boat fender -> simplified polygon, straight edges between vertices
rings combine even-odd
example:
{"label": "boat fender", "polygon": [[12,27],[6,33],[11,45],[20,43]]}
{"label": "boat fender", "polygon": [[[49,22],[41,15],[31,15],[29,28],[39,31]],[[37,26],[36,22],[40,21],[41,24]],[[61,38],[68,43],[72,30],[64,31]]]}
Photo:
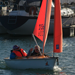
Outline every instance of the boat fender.
{"label": "boat fender", "polygon": [[30,7],[29,11],[29,15],[31,15],[33,10],[33,16],[34,15],[36,15],[36,8],[37,7],[34,6]]}

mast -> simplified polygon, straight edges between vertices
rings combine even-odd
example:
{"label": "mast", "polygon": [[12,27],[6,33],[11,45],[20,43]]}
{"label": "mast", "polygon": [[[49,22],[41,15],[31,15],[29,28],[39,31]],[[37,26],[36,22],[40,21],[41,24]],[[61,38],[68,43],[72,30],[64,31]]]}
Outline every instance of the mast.
{"label": "mast", "polygon": [[[45,36],[45,30],[46,20],[47,10],[48,0],[47,0],[46,7],[45,17],[44,28],[44,32],[43,36]],[[44,45],[44,41],[45,37],[43,37],[43,53],[44,55],[44,50],[45,46]]]}
{"label": "mast", "polygon": [[44,35],[43,40],[43,52],[44,54],[44,50],[47,38],[49,29],[50,21],[51,12],[52,0],[47,0],[46,9],[45,19],[44,28],[44,33],[43,37]]}

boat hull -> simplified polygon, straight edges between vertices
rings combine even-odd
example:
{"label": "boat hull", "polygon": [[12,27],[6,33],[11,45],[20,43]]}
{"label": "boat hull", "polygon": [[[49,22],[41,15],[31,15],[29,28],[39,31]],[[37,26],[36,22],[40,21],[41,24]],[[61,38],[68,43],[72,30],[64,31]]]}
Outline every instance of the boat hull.
{"label": "boat hull", "polygon": [[52,70],[53,69],[57,58],[55,57],[51,57],[49,58],[44,58],[40,59],[42,58],[34,59],[26,59],[28,58],[24,59],[5,59],[6,64],[9,68],[18,69],[51,69]]}
{"label": "boat hull", "polygon": [[[5,27],[6,28],[8,33],[10,34],[17,35],[31,35],[33,32],[33,30],[35,26],[37,19],[37,17],[34,17],[30,16],[32,17],[22,16],[14,16],[16,17],[12,16],[2,16],[1,15],[0,20],[4,28]],[[52,34],[53,34],[53,29],[54,21],[55,20],[51,19],[51,23],[49,33]],[[15,20],[15,18],[16,18],[16,19]]]}
{"label": "boat hull", "polygon": [[6,34],[7,33],[7,29],[5,27],[4,29],[4,25],[3,27],[0,21],[0,34]]}
{"label": "boat hull", "polygon": [[[15,19],[14,16],[3,16],[1,17],[0,18],[1,22],[4,28],[5,27],[6,28],[8,33],[14,35],[31,35],[33,33],[33,29],[34,29],[36,23],[37,17],[33,17],[21,16],[15,16]],[[62,20],[63,26],[66,25],[71,25],[73,23],[74,25],[75,21],[74,23],[75,17],[70,18],[68,17],[62,17]],[[54,19],[52,16],[51,18],[49,32],[49,34],[53,34],[54,28]],[[11,18],[12,17],[14,18]]]}

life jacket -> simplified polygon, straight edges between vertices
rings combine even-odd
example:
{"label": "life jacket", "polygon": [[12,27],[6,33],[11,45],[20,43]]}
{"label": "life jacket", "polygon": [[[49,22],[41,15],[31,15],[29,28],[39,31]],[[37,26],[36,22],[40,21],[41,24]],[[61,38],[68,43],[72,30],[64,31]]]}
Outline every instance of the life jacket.
{"label": "life jacket", "polygon": [[16,54],[16,56],[21,57],[25,56],[26,58],[27,54],[28,53],[24,52],[26,51],[21,48],[20,50],[12,50],[14,51],[12,52]]}

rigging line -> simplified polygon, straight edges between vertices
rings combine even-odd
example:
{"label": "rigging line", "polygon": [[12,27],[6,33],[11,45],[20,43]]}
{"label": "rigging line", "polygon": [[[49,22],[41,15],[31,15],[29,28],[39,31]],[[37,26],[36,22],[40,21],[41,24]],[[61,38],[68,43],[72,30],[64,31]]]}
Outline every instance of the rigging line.
{"label": "rigging line", "polygon": [[36,44],[37,46],[38,44],[34,36],[34,34],[32,34],[34,40]]}
{"label": "rigging line", "polygon": [[54,51],[49,52],[45,53],[46,54],[52,53]]}
{"label": "rigging line", "polygon": [[[34,40],[36,44],[37,46],[38,44],[36,40],[34,34],[32,34]],[[40,50],[40,48],[38,48],[39,51],[41,55],[42,55],[42,54]]]}
{"label": "rigging line", "polygon": [[70,17],[62,24],[64,24],[70,19],[72,18]]}

